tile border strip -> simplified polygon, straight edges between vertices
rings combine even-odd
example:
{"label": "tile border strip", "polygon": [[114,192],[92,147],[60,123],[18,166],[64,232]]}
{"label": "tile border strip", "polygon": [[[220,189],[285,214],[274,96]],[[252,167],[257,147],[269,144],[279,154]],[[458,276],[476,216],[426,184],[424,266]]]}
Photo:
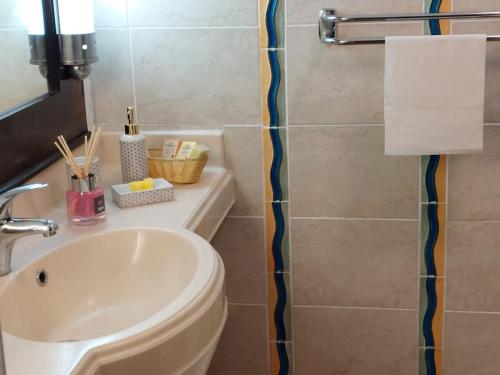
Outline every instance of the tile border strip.
{"label": "tile border strip", "polygon": [[[426,288],[420,294],[420,309],[419,374],[424,375],[443,375],[443,335],[445,271],[444,267],[445,251],[445,238],[447,223],[446,211],[447,201],[446,193],[447,175],[447,157],[443,155],[421,156],[421,167],[425,174],[421,183],[421,240],[421,244],[425,239],[425,243],[421,248],[423,264],[420,270],[420,288]],[[437,20],[430,20],[426,26],[426,33],[433,35],[450,34],[450,23]],[[434,13],[451,11],[451,0],[425,0],[430,13]]]}
{"label": "tile border strip", "polygon": [[270,370],[272,375],[292,375],[292,360],[291,323],[289,242],[286,237],[288,233],[288,189],[286,147],[286,104],[284,100],[284,86],[285,68],[283,42],[284,29],[283,20],[284,0],[260,0],[260,34],[261,88],[264,164],[266,241],[268,286],[268,319]]}

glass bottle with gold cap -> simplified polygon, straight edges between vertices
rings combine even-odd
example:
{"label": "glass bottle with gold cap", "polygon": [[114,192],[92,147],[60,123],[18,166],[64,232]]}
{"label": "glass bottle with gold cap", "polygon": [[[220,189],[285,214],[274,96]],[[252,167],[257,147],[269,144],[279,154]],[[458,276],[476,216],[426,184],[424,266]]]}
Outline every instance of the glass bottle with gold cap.
{"label": "glass bottle with gold cap", "polygon": [[127,112],[128,124],[125,125],[125,133],[121,135],[119,142],[120,144],[120,151],[122,175],[123,183],[128,183],[132,181],[141,181],[148,177],[147,164],[147,153],[146,149],[145,136],[139,133],[139,128],[136,121],[135,112],[133,107],[127,107]]}

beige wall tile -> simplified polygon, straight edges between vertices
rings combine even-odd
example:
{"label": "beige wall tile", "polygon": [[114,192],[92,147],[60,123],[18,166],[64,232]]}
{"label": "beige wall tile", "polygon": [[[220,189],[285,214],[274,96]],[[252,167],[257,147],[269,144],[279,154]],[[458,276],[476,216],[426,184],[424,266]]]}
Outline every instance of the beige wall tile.
{"label": "beige wall tile", "polygon": [[233,170],[235,174],[236,202],[230,214],[234,216],[263,216],[263,187],[262,154],[262,132],[261,128],[256,126],[251,127],[229,126],[225,126],[224,132],[226,164],[228,168]]}
{"label": "beige wall tile", "polygon": [[499,0],[483,0],[479,1],[475,0],[453,0],[453,10],[456,11],[497,11],[500,4]]}
{"label": "beige wall tile", "polygon": [[128,0],[129,14],[129,18],[131,26],[233,26],[257,26],[257,0],[185,0],[181,1],[175,0]]}
{"label": "beige wall tile", "polygon": [[93,1],[94,13],[94,20],[96,28],[105,27],[127,27],[127,0],[100,0],[96,1]]}
{"label": "beige wall tile", "polygon": [[[498,104],[500,101],[500,69],[498,69],[500,61],[500,45],[496,42],[488,42],[487,47],[486,73],[485,90],[485,123],[496,123],[500,122],[500,107]],[[484,33],[490,35],[496,35],[500,34],[500,21],[487,21],[489,22],[475,20],[466,22],[454,22],[452,30],[456,34],[473,34]],[[476,7],[476,10],[481,10],[485,8],[491,10],[491,8],[482,6],[484,7]],[[496,1],[497,6],[493,8],[500,9],[500,1]]]}
{"label": "beige wall tile", "polygon": [[444,375],[457,375],[461,374],[480,375],[498,375],[500,367],[500,357],[497,350],[500,346],[500,315],[496,314],[477,314],[447,313],[445,317],[445,344],[444,367]]}
{"label": "beige wall tile", "polygon": [[500,159],[500,127],[496,126],[486,126],[484,134],[484,151],[478,154],[464,155],[454,155],[449,158],[449,198],[448,215],[450,219],[465,220],[500,220],[500,171],[499,167]]}
{"label": "beige wall tile", "polygon": [[[384,122],[384,49],[383,45],[347,46],[327,46],[318,40],[317,25],[308,27],[287,27],[288,107],[290,125],[360,124]],[[341,34],[345,36],[357,36],[421,34],[422,29],[421,24],[411,24],[375,25],[371,24],[352,27],[343,27]]]}
{"label": "beige wall tile", "polygon": [[97,30],[98,55],[99,54],[100,61],[92,66],[92,73],[90,77],[93,97],[94,101],[95,119],[96,124],[101,125],[109,123],[115,123],[126,124],[126,107],[134,104],[133,95],[132,72],[130,54],[129,34],[127,30]]}
{"label": "beige wall tile", "polygon": [[339,15],[367,14],[365,15],[385,13],[418,13],[422,11],[422,0],[407,0],[403,1],[385,0],[359,0],[355,1],[349,0],[287,0],[287,20],[288,24],[316,24],[318,20],[318,16],[320,9],[327,8],[335,8]]}
{"label": "beige wall tile", "polygon": [[238,305],[229,305],[229,317],[209,370],[207,375],[263,375],[268,373],[267,336],[266,325],[266,306]]}
{"label": "beige wall tile", "polygon": [[184,125],[184,127],[205,128],[216,128],[227,124],[251,125],[260,124],[258,41],[258,29],[135,29],[132,33],[135,79],[139,121],[145,123]]}
{"label": "beige wall tile", "polygon": [[227,217],[211,242],[222,258],[226,269],[225,288],[229,302],[238,303],[243,303],[266,304],[266,298],[265,263],[264,234],[264,220],[257,218],[237,218]]}
{"label": "beige wall tile", "polygon": [[291,228],[293,249],[293,283],[294,303],[298,305],[349,306],[403,308],[416,308],[417,302],[418,223],[406,221],[334,220],[313,220],[293,219]]}
{"label": "beige wall tile", "polygon": [[295,375],[330,374],[355,375],[367,374],[374,375],[413,375],[417,373],[417,311],[398,310],[314,308],[294,307]]}
{"label": "beige wall tile", "polygon": [[380,126],[324,126],[322,127],[291,127],[289,133],[291,215],[295,217],[393,218],[403,218],[416,219],[418,212],[418,197],[419,169],[417,157],[384,157],[384,128]]}
{"label": "beige wall tile", "polygon": [[500,311],[500,253],[500,223],[461,221],[449,221],[448,226],[447,255],[447,275],[446,300],[447,308],[451,310],[473,311]]}

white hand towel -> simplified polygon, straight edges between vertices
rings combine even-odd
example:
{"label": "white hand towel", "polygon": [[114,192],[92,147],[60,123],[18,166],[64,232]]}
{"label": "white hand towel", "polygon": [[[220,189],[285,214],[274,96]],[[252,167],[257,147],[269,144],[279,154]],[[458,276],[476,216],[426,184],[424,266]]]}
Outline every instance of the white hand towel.
{"label": "white hand towel", "polygon": [[385,83],[385,154],[390,155],[427,155],[467,153],[481,151],[483,146],[485,66],[486,54],[486,35],[450,35],[448,36],[428,36],[386,37]]}

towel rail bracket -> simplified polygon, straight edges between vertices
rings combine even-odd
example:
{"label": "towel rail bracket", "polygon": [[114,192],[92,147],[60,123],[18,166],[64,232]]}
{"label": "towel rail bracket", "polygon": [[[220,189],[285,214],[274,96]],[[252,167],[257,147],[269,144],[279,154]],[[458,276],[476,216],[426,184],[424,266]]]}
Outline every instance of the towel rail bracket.
{"label": "towel rail bracket", "polygon": [[[500,18],[500,11],[486,12],[463,12],[441,13],[402,14],[386,14],[366,16],[338,16],[335,9],[322,9],[319,14],[319,35],[321,42],[333,45],[373,44],[385,44],[385,37],[344,38],[338,38],[339,24],[344,23],[388,22],[420,21],[429,20],[452,19],[469,19]],[[500,35],[487,35],[487,41],[500,41]]]}

